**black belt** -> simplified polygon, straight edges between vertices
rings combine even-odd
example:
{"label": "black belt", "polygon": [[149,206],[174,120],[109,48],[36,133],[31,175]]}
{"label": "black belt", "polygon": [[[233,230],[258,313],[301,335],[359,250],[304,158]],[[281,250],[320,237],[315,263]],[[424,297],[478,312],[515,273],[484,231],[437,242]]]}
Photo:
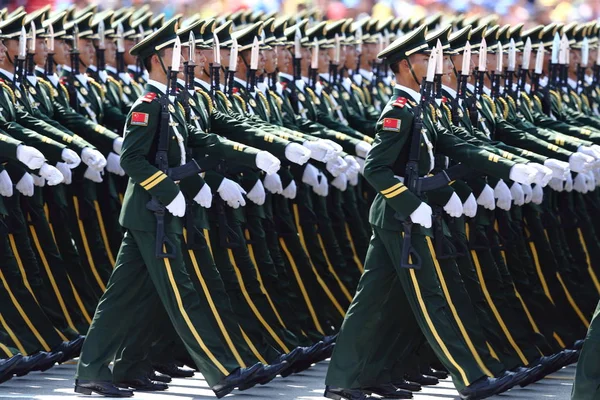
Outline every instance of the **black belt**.
{"label": "black belt", "polygon": [[419,193],[430,191],[444,187],[454,180],[463,178],[473,171],[472,169],[463,164],[458,164],[441,171],[433,176],[419,177],[416,184],[416,192]]}

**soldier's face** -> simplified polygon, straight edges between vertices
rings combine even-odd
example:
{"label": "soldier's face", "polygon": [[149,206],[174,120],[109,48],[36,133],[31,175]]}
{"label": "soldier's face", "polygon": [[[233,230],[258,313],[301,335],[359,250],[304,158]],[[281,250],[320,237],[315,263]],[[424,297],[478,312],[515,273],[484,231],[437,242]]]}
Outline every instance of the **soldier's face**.
{"label": "soldier's face", "polygon": [[36,41],[36,45],[34,58],[34,62],[35,64],[40,66],[44,66],[46,62],[48,51],[46,41],[46,39],[42,38],[37,38]]}
{"label": "soldier's face", "polygon": [[57,64],[68,64],[68,55],[70,51],[70,47],[65,40],[55,40],[55,51],[54,58]]}
{"label": "soldier's face", "polygon": [[278,65],[280,71],[287,73],[290,67],[292,59],[292,54],[289,50],[289,49],[284,48],[280,48],[277,52],[277,67]]}
{"label": "soldier's face", "polygon": [[450,56],[447,55],[443,57],[444,63],[442,81],[445,85],[446,84],[451,80],[451,74],[453,74],[453,64],[451,60]]}
{"label": "soldier's face", "polygon": [[260,52],[264,54],[265,58],[265,64],[264,68],[266,73],[273,73],[276,71],[277,65],[277,59],[276,52],[273,50],[265,50],[265,51]]}
{"label": "soldier's face", "polygon": [[580,50],[570,50],[570,56],[569,71],[572,72],[576,72],[577,70],[578,65],[580,65],[582,61],[581,52]]}
{"label": "soldier's face", "polygon": [[205,58],[204,53],[205,52],[200,49],[196,48],[195,51],[195,61],[197,66],[196,71],[202,70],[205,68],[206,62],[206,56]]}
{"label": "soldier's face", "polygon": [[329,55],[329,51],[327,50],[319,50],[318,53],[318,62],[319,60],[318,68],[318,72],[321,73],[326,73],[329,71],[329,67],[331,59]]}
{"label": "soldier's face", "polygon": [[[222,48],[220,49],[221,63],[222,67],[227,68],[229,67],[230,61],[230,53],[231,53],[230,49],[226,48]],[[213,58],[212,62],[214,63],[215,62],[214,57]]]}
{"label": "soldier's face", "polygon": [[356,67],[357,60],[356,55],[356,50],[355,46],[351,45],[353,46],[342,46],[345,50],[345,57],[344,64],[343,64],[346,68],[354,70]]}
{"label": "soldier's face", "polygon": [[78,45],[79,43],[80,60],[87,66],[94,64],[95,58],[95,49],[92,40],[88,39],[79,39]]}
{"label": "soldier's face", "polygon": [[265,52],[263,51],[259,51],[259,55],[257,69],[257,75],[261,75],[265,73],[266,57]]}
{"label": "soldier's face", "polygon": [[6,57],[7,48],[4,43],[4,41],[0,41],[0,64],[4,64]]}
{"label": "soldier's face", "polygon": [[490,53],[487,54],[487,59],[486,66],[487,71],[494,71],[496,70],[496,66],[497,60],[496,54]]}
{"label": "soldier's face", "polygon": [[132,57],[129,52],[131,49],[135,44],[136,43],[132,40],[126,39],[122,42],[124,42],[124,61],[126,65],[132,65],[136,64],[136,59],[133,55]]}
{"label": "soldier's face", "polygon": [[365,57],[369,60],[373,60],[375,59],[377,54],[378,44],[374,43],[367,43],[363,44],[363,56]]}
{"label": "soldier's face", "polygon": [[116,52],[117,50],[116,41],[111,40],[107,40],[105,46],[105,62],[110,65],[115,65],[116,63]]}
{"label": "soldier's face", "polygon": [[421,83],[423,79],[427,76],[427,72],[429,57],[429,55],[423,54],[416,54],[411,56],[410,57],[410,61],[414,74],[417,79],[419,84]]}
{"label": "soldier's face", "polygon": [[19,40],[9,39],[4,42],[7,50],[6,53],[10,59],[14,61],[18,55],[19,51]]}

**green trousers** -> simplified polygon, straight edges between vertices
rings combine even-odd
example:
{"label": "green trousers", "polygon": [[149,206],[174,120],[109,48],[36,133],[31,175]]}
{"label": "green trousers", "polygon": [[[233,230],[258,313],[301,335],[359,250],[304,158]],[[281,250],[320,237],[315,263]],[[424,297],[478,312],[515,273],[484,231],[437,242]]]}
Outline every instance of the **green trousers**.
{"label": "green trousers", "polygon": [[176,254],[175,259],[157,259],[154,254],[155,232],[127,230],[117,257],[116,266],[101,299],[84,344],[77,369],[77,379],[112,380],[112,375],[108,365],[115,357],[118,350],[133,327],[143,326],[146,320],[153,318],[154,306],[161,303],[168,315],[170,320],[190,355],[210,386],[213,386],[237,368],[238,364],[227,364],[218,360],[209,349],[225,348],[225,344],[216,336],[212,334],[210,321],[205,314],[196,291],[186,270],[181,249],[181,236],[176,234],[168,234],[168,238],[175,244]]}
{"label": "green trousers", "polygon": [[571,399],[574,400],[600,400],[600,365],[597,360],[600,354],[600,332],[599,328],[600,322],[600,303],[599,303],[593,316],[585,341],[583,348],[579,357]]}

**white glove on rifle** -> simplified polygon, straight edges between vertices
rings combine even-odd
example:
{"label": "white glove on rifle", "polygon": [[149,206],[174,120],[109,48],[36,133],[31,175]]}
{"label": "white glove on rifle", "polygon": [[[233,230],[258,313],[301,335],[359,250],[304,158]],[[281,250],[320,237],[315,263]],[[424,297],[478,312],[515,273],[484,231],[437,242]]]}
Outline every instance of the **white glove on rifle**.
{"label": "white glove on rifle", "polygon": [[265,203],[266,195],[265,189],[261,180],[259,178],[253,187],[247,194],[247,198],[254,203],[258,205],[262,205]]}
{"label": "white glove on rifle", "polygon": [[588,188],[586,180],[586,175],[582,173],[579,173],[575,178],[573,184],[573,189],[577,192],[582,193],[586,193],[588,192]]}
{"label": "white glove on rifle", "polygon": [[247,193],[244,190],[240,185],[233,181],[227,178],[224,178],[219,187],[217,191],[221,198],[231,207],[235,209],[239,208],[240,205],[245,207],[246,202],[243,196]]}
{"label": "white glove on rifle", "polygon": [[22,163],[26,165],[29,169],[36,170],[40,168],[45,162],[45,158],[43,154],[38,150],[33,147],[24,145],[18,145],[16,153],[17,159]]}
{"label": "white glove on rifle", "polygon": [[96,183],[101,183],[103,180],[101,170],[93,169],[95,168],[88,167],[85,172],[84,174],[84,178],[92,181]]}
{"label": "white glove on rifle", "polygon": [[121,137],[117,137],[113,142],[113,150],[117,155],[121,155],[123,142],[123,138]]}
{"label": "white glove on rifle", "polygon": [[341,173],[339,176],[334,179],[331,183],[334,187],[341,191],[345,191],[347,189],[348,179],[345,173]]}
{"label": "white glove on rifle", "polygon": [[211,188],[208,184],[204,184],[197,194],[193,199],[195,202],[205,208],[210,208],[212,204],[212,197],[213,197]]}
{"label": "white glove on rifle", "polygon": [[256,156],[256,166],[267,174],[270,175],[276,173],[280,169],[281,165],[281,161],[276,157],[267,151],[259,151]]}
{"label": "white glove on rifle", "polygon": [[186,207],[186,202],[184,197],[182,193],[180,192],[179,192],[172,202],[168,205],[166,207],[169,212],[173,215],[177,217],[182,217],[185,215]]}
{"label": "white glove on rifle", "polygon": [[340,154],[343,150],[342,146],[335,142],[329,139],[319,139],[324,142],[333,148],[336,156]]}
{"label": "white glove on rifle", "polygon": [[313,188],[313,190],[316,194],[320,196],[325,197],[328,195],[329,186],[328,182],[326,178],[323,174],[319,173],[318,184],[317,186]]}
{"label": "white glove on rifle", "polygon": [[[527,204],[531,202],[532,200],[533,190],[531,185],[526,185],[522,184],[521,187],[523,191],[524,195],[524,203]],[[539,185],[534,185],[537,186],[541,186]]]}
{"label": "white glove on rifle", "polygon": [[345,172],[345,173],[349,180],[357,179],[360,171],[360,166],[356,160],[357,159],[353,156],[347,155],[349,156],[344,157],[344,161],[346,162],[348,166]]}
{"label": "white glove on rifle", "polygon": [[530,161],[527,165],[536,169],[537,173],[536,177],[533,183],[539,184],[544,188],[548,183],[552,177],[553,173],[551,169],[540,164],[536,163],[531,163]]}
{"label": "white glove on rifle", "polygon": [[486,184],[482,191],[477,199],[477,204],[489,210],[494,210],[496,206],[495,203],[495,197],[494,190],[490,186]]}
{"label": "white glove on rifle", "polygon": [[564,190],[568,192],[571,192],[573,189],[573,178],[572,174],[568,174],[567,178],[565,181],[564,186]]}
{"label": "white glove on rifle", "polygon": [[586,173],[587,182],[586,180],[588,191],[589,192],[594,190],[596,186],[596,180],[594,175],[592,171],[590,171],[587,175]]}
{"label": "white glove on rifle", "polygon": [[597,167],[600,160],[600,153],[597,151],[592,147],[584,146],[580,146],[576,152],[581,153],[587,155],[595,159],[594,166],[596,166]]}
{"label": "white glove on rifle", "polygon": [[[549,183],[550,188],[557,192],[562,192],[564,189],[564,185],[566,181],[567,180],[564,181],[560,179],[556,178],[552,178],[550,182]],[[567,174],[570,175],[570,174],[571,173]]]}
{"label": "white glove on rifle", "polygon": [[294,180],[293,179],[283,191],[282,194],[285,198],[289,199],[293,199],[296,197],[297,193],[297,186]]}
{"label": "white glove on rifle", "polygon": [[115,153],[111,152],[110,152],[107,158],[107,163],[106,168],[108,172],[121,176],[125,176],[125,172],[120,165],[120,156]]}
{"label": "white glove on rifle", "polygon": [[463,209],[462,203],[460,199],[456,193],[453,193],[452,195],[446,204],[443,208],[446,213],[452,217],[455,218],[462,216],[464,210]]}
{"label": "white glove on rifle", "polygon": [[64,177],[63,176],[58,169],[46,163],[40,168],[39,172],[40,176],[46,180],[49,186],[54,186],[64,181]]}
{"label": "white glove on rifle", "polygon": [[552,174],[553,178],[561,179],[562,180],[566,179],[566,176],[570,171],[569,163],[568,163],[554,159],[547,159],[544,163],[544,165],[552,170]]}
{"label": "white glove on rifle", "polygon": [[494,195],[497,200],[498,198],[497,205],[499,208],[507,211],[510,210],[511,205],[512,197],[510,190],[503,180],[500,180],[494,189]]}
{"label": "white glove on rifle", "polygon": [[72,172],[68,165],[64,163],[60,162],[56,163],[56,167],[64,177],[64,184],[68,185],[72,183]]}
{"label": "white glove on rifle", "polygon": [[432,210],[430,206],[426,203],[422,202],[416,210],[411,213],[410,218],[413,223],[421,225],[426,228],[431,228],[432,224]]}
{"label": "white glove on rifle", "polygon": [[[542,188],[538,185],[536,185],[532,187],[532,196],[531,201],[535,204],[539,205],[542,204],[543,200],[543,192]],[[561,191],[563,182],[559,181],[561,186]]]}
{"label": "white glove on rifle", "polygon": [[98,171],[102,170],[106,165],[107,161],[103,155],[98,151],[94,149],[90,148],[84,148],[81,154],[81,161],[89,167]]}
{"label": "white glove on rifle", "polygon": [[329,145],[323,141],[319,140],[313,141],[305,140],[302,145],[308,149],[311,153],[311,158],[317,161],[322,162],[327,162],[335,156],[335,150]]}
{"label": "white glove on rifle", "polygon": [[81,161],[80,157],[77,154],[77,153],[72,150],[66,148],[61,152],[61,157],[65,164],[71,169],[73,169],[80,165]]}
{"label": "white glove on rifle", "polygon": [[32,174],[32,175],[34,186],[40,187],[44,187],[46,182],[45,179],[35,174]]}
{"label": "white glove on rifle", "polygon": [[366,158],[368,154],[372,147],[370,144],[364,141],[360,141],[355,147],[355,151],[357,156],[362,158]]}
{"label": "white glove on rifle", "polygon": [[515,205],[519,206],[523,205],[525,201],[525,197],[524,192],[520,184],[514,182],[510,189],[510,193],[514,201]]}
{"label": "white glove on rifle", "polygon": [[318,169],[311,164],[307,164],[304,170],[304,172],[302,178],[302,182],[314,188],[315,187],[319,185],[318,179],[319,173]]}
{"label": "white glove on rifle", "polygon": [[264,179],[264,188],[265,188],[270,192],[274,194],[282,194],[283,190],[283,188],[281,178],[278,174],[274,174],[270,175],[266,175]]}
{"label": "white glove on rifle", "polygon": [[16,186],[16,189],[23,195],[29,197],[33,196],[34,192],[34,180],[32,175],[28,173],[25,173],[21,179],[19,181]]}
{"label": "white glove on rifle", "polygon": [[299,165],[303,165],[310,159],[311,155],[311,151],[308,149],[297,143],[289,143],[285,148],[285,155],[288,160]]}
{"label": "white glove on rifle", "polygon": [[525,164],[515,164],[511,169],[509,174],[509,178],[514,181],[518,183],[522,183],[529,184],[533,183],[535,179],[538,172],[537,169]]}
{"label": "white glove on rifle", "polygon": [[584,173],[591,169],[594,164],[595,160],[594,158],[588,155],[581,153],[573,153],[569,158],[569,163],[570,169],[574,172],[580,173]]}
{"label": "white glove on rifle", "polygon": [[13,183],[8,173],[4,170],[3,169],[0,173],[0,196],[7,197],[11,197],[13,194]]}
{"label": "white glove on rifle", "polygon": [[[473,194],[471,193],[467,199],[463,204],[463,211],[464,215],[471,218],[476,216],[477,210],[477,202]],[[492,202],[493,204],[493,199]]]}
{"label": "white glove on rifle", "polygon": [[332,160],[326,163],[326,169],[335,177],[344,172],[348,167],[348,166],[347,162],[342,159],[341,157],[337,156]]}

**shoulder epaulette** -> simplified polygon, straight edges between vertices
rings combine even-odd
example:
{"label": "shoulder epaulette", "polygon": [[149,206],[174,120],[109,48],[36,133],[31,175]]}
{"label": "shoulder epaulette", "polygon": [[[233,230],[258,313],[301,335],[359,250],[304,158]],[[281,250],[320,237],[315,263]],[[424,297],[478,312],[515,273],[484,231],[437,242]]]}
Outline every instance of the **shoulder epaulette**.
{"label": "shoulder epaulette", "polygon": [[[231,110],[232,108],[233,107],[231,102],[227,97],[225,93],[219,90],[216,92],[218,96],[222,98],[228,110]],[[212,100],[211,102],[211,106],[212,104]],[[210,100],[210,97],[209,98]]]}
{"label": "shoulder epaulette", "polygon": [[200,89],[196,89],[196,92],[200,94],[205,98],[206,102],[207,102],[209,115],[212,114],[213,108],[213,103],[211,98],[209,94],[204,91]]}
{"label": "shoulder epaulette", "polygon": [[52,98],[57,97],[55,96],[59,93],[54,88],[51,83],[40,77],[38,77],[38,82],[47,88],[49,92],[49,96]]}
{"label": "shoulder epaulette", "polygon": [[10,87],[10,86],[6,84],[4,80],[0,79],[0,86],[1,86],[8,91],[12,99],[13,103],[16,103],[14,92]]}
{"label": "shoulder epaulette", "polygon": [[444,103],[442,106],[447,115],[448,121],[452,122],[452,115],[451,110],[448,106],[448,105]]}
{"label": "shoulder epaulette", "polygon": [[395,107],[402,108],[407,104],[407,98],[403,97],[398,97],[393,103],[392,105]]}
{"label": "shoulder epaulette", "polygon": [[358,93],[359,96],[361,100],[362,104],[366,104],[366,100],[363,92],[361,88],[357,85],[353,83],[352,82],[351,87],[354,91],[354,92]]}
{"label": "shoulder epaulette", "polygon": [[497,115],[497,111],[496,106],[494,102],[490,96],[486,94],[483,94],[482,97],[489,105],[492,109],[492,112],[494,116]]}
{"label": "shoulder epaulette", "polygon": [[153,92],[150,92],[143,96],[142,95],[141,101],[145,102],[150,103],[157,97],[157,94]]}
{"label": "shoulder epaulette", "polygon": [[562,101],[560,95],[557,91],[553,90],[551,90],[549,91],[556,100],[557,102],[558,108],[562,108]]}
{"label": "shoulder epaulette", "polygon": [[98,89],[102,98],[104,98],[105,94],[105,89],[97,82],[92,78],[90,77],[88,77],[88,82],[90,83]]}
{"label": "shoulder epaulette", "polygon": [[507,119],[509,112],[509,108],[508,104],[504,98],[500,97],[498,97],[498,100],[500,104],[501,104],[503,109],[502,114],[503,119]]}
{"label": "shoulder epaulette", "polygon": [[119,93],[120,99],[122,99],[124,94],[123,89],[123,85],[116,79],[109,75],[107,79],[108,81],[113,83],[117,86]]}
{"label": "shoulder epaulette", "polygon": [[243,110],[245,111],[243,112],[248,112],[248,111],[245,100],[243,99],[241,95],[237,93],[233,93],[232,96],[240,102]]}
{"label": "shoulder epaulette", "polygon": [[265,95],[262,91],[258,90],[257,92],[259,97],[260,97],[264,105],[268,116],[270,117],[271,113],[271,109],[267,99]]}

